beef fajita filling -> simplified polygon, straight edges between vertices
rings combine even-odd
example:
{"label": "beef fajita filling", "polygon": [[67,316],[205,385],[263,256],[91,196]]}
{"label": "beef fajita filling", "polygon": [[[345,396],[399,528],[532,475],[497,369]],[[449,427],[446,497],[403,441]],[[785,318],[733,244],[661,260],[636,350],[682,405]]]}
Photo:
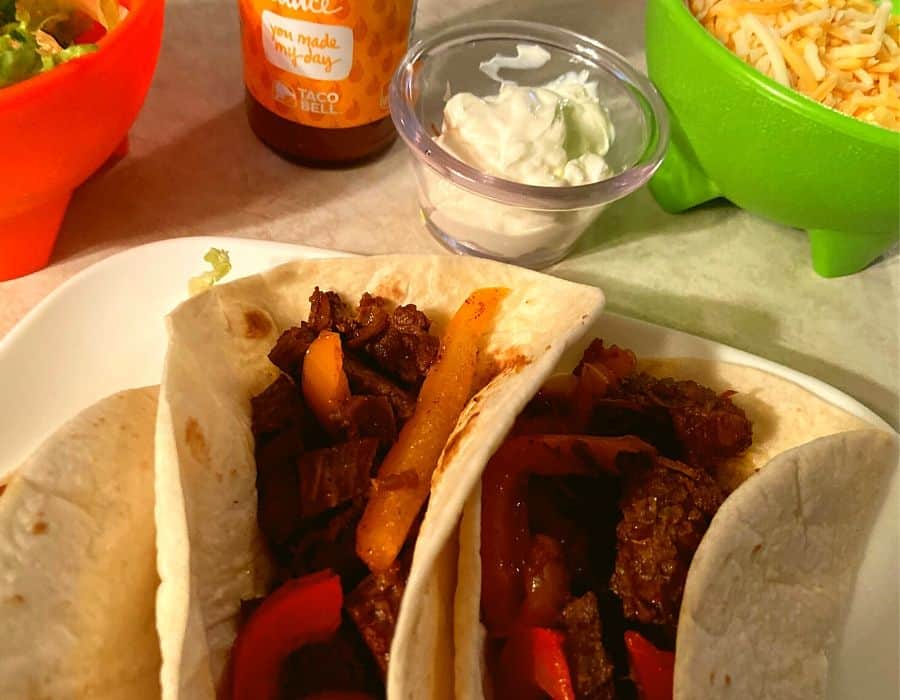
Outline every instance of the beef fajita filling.
{"label": "beef fajita filling", "polygon": [[486,468],[482,485],[482,618],[489,636],[488,655],[495,698],[552,698],[556,700],[671,699],[673,654],[678,615],[688,569],[701,539],[724,497],[714,477],[720,463],[743,452],[751,444],[751,424],[727,393],[718,394],[694,382],[652,377],[638,371],[634,353],[595,339],[571,376],[553,378],[532,400]]}
{"label": "beef fajita filling", "polygon": [[506,290],[477,290],[464,303],[441,339],[432,333],[430,319],[414,305],[395,306],[383,298],[364,294],[356,307],[349,307],[337,293],[314,289],[308,320],[283,332],[268,356],[281,374],[251,402],[257,476],[258,522],[278,571],[268,596],[245,604],[246,615],[232,652],[231,694],[234,700],[295,700],[324,697],[358,700],[383,697],[392,639],[409,570],[415,538],[438,457],[473,389],[478,342]]}

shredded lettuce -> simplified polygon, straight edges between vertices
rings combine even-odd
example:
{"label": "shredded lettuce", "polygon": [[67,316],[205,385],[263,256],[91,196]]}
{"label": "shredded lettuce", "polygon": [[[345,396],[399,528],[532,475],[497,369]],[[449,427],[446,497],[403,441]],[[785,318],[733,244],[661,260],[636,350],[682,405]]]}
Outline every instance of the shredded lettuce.
{"label": "shredded lettuce", "polygon": [[210,288],[228,274],[232,268],[229,255],[227,251],[216,248],[212,248],[204,255],[204,260],[211,264],[212,269],[190,279],[188,285],[189,292],[191,296],[198,294]]}
{"label": "shredded lettuce", "polygon": [[16,83],[53,68],[67,61],[97,50],[97,46],[93,44],[75,44],[75,39],[95,22],[110,30],[119,23],[121,8],[116,0],[0,0],[0,88]]}

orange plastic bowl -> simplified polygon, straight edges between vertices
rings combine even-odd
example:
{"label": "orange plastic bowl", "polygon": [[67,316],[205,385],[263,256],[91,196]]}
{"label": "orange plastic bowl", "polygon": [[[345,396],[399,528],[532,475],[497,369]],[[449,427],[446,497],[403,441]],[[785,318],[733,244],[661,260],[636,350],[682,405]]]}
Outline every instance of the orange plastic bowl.
{"label": "orange plastic bowl", "polygon": [[156,65],[162,34],[164,0],[133,0],[121,3],[131,8],[125,20],[98,42],[98,51],[61,65],[48,72],[0,90],[0,155],[5,163],[0,170],[0,280],[21,276],[46,266],[73,190],[91,176],[115,151],[124,140],[145,99]]}

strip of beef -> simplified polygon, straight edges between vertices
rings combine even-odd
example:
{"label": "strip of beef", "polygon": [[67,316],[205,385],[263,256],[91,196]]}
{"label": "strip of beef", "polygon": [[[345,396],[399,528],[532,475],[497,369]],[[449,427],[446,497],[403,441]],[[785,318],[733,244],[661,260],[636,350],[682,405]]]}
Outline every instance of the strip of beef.
{"label": "strip of beef", "polygon": [[305,441],[302,432],[293,425],[271,436],[262,436],[257,440],[255,448],[255,459],[258,472],[266,472],[273,466],[286,464],[293,468],[297,459],[303,453]]}
{"label": "strip of beef", "polygon": [[738,455],[749,447],[752,441],[752,427],[744,412],[731,401],[732,392],[717,393],[691,380],[682,381],[669,378],[660,379],[641,373],[632,375],[623,380],[621,388],[622,396],[636,400],[644,405],[664,407],[669,413],[676,436],[682,448],[681,459],[692,465],[710,469],[728,458]]}
{"label": "strip of beef", "polygon": [[282,333],[268,355],[269,360],[281,370],[299,382],[301,377],[302,368],[306,352],[317,336],[316,331],[304,321],[300,326],[290,328]]}
{"label": "strip of beef", "polygon": [[356,394],[383,396],[389,400],[398,420],[402,424],[411,416],[415,408],[416,402],[415,395],[403,388],[349,355],[344,356],[344,368],[352,391]]}
{"label": "strip of beef", "polygon": [[276,547],[286,542],[302,524],[302,517],[300,512],[298,495],[299,489],[299,481],[295,462],[289,461],[278,461],[265,465],[265,469],[257,468],[257,495],[258,499],[257,520],[261,530],[270,544]]}
{"label": "strip of beef", "polygon": [[278,378],[261,393],[251,399],[252,421],[252,432],[256,438],[278,432],[290,427],[300,427],[304,422],[305,413],[301,395],[293,381],[286,374],[280,374]]}
{"label": "strip of beef", "polygon": [[417,309],[415,305],[409,304],[395,309],[388,318],[386,330],[374,341],[366,345],[366,349],[378,366],[396,377],[403,383],[409,386],[416,386],[423,380],[428,370],[437,357],[440,345],[438,338],[429,334],[430,322],[426,315]]}
{"label": "strip of beef", "polygon": [[311,305],[308,323],[316,333],[326,330],[333,330],[343,334],[350,334],[355,330],[356,322],[351,312],[338,294],[332,291],[323,292],[316,286],[309,300]]}
{"label": "strip of beef", "polygon": [[620,505],[623,516],[616,529],[618,543],[615,568],[609,585],[622,601],[626,619],[642,623],[662,625],[668,629],[673,639],[688,568],[703,535],[723,499],[723,493],[707,472],[659,456],[650,466],[640,459],[633,459],[631,465],[622,465],[624,485]]}
{"label": "strip of beef", "polygon": [[596,597],[593,592],[589,592],[579,598],[574,599],[565,606],[560,617],[560,623],[564,633],[564,646],[574,687],[576,700],[614,700],[615,696],[614,667],[605,650],[602,638],[602,626]]}
{"label": "strip of beef", "polygon": [[372,574],[362,581],[345,599],[345,608],[356,625],[384,675],[389,661],[390,649],[400,605],[406,582],[399,566],[395,565],[383,573]]}
{"label": "strip of beef", "polygon": [[595,401],[589,418],[587,432],[594,435],[607,436],[634,435],[654,446],[664,456],[677,460],[683,456],[683,449],[673,423],[671,415],[665,407],[630,398],[604,398]]}
{"label": "strip of beef", "polygon": [[339,575],[345,588],[353,587],[368,574],[368,570],[356,554],[355,545],[355,535],[357,526],[365,507],[365,499],[359,498],[345,506],[305,523],[302,534],[290,545],[289,558],[284,578],[297,577],[329,568]]}
{"label": "strip of beef", "polygon": [[637,361],[634,353],[630,350],[621,348],[617,345],[605,346],[603,339],[595,338],[586,349],[574,373],[580,377],[583,373],[587,364],[597,368],[602,368],[611,381],[615,382],[632,374],[635,370]]}
{"label": "strip of beef", "polygon": [[371,396],[364,395],[352,397],[342,409],[341,418],[342,427],[349,439],[370,438],[377,439],[380,452],[386,451],[396,441],[397,433],[397,427],[393,409],[388,398],[384,396]]}
{"label": "strip of beef", "polygon": [[337,633],[326,642],[302,646],[287,658],[282,668],[279,700],[303,700],[313,696],[322,697],[346,693],[365,693],[373,697],[382,694],[381,684],[378,680],[378,673],[365,645],[350,620],[345,620]]}
{"label": "strip of beef", "polygon": [[313,517],[365,494],[368,490],[378,444],[377,439],[368,438],[351,441],[327,448],[306,452],[298,460],[299,483],[299,508],[303,518]]}
{"label": "strip of beef", "polygon": [[304,447],[302,428],[305,422],[305,412],[300,394],[291,379],[283,374],[259,395],[251,399],[252,417],[252,428],[255,438],[255,457],[257,468],[257,489],[258,499],[257,518],[261,529],[271,543],[278,544],[288,539],[301,522],[297,496],[299,488],[295,461],[302,452]]}
{"label": "strip of beef", "polygon": [[359,303],[357,314],[356,324],[353,330],[346,339],[347,346],[351,348],[359,348],[379,337],[387,328],[390,314],[388,306],[389,302],[383,298],[364,293]]}

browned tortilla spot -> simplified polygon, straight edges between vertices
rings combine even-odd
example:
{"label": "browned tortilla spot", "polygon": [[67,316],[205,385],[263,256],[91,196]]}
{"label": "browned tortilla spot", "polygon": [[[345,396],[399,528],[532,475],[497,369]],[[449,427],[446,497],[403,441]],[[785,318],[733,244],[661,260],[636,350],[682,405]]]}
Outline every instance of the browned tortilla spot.
{"label": "browned tortilla spot", "polygon": [[474,381],[474,387],[477,393],[502,373],[515,373],[520,371],[531,362],[531,359],[522,354],[516,346],[503,350],[480,353]]}
{"label": "browned tortilla spot", "polygon": [[478,410],[474,410],[467,416],[463,425],[451,435],[444,449],[440,460],[432,478],[432,485],[436,484],[439,479],[442,475],[447,465],[453,458],[463,437],[473,429],[476,420],[480,413]]}
{"label": "browned tortilla spot", "polygon": [[244,317],[245,327],[245,336],[252,339],[263,338],[267,336],[272,330],[272,325],[269,319],[265,314],[258,310],[245,311]]}
{"label": "browned tortilla spot", "polygon": [[726,686],[730,686],[731,684],[731,679],[730,675],[726,674],[724,678],[725,684]]}
{"label": "browned tortilla spot", "polygon": [[26,601],[25,597],[20,594],[16,593],[9,597],[10,601],[17,604],[24,604]]}
{"label": "browned tortilla spot", "polygon": [[404,288],[397,278],[389,278],[379,283],[375,290],[375,296],[380,296],[399,303],[399,300],[404,296],[405,292]]}
{"label": "browned tortilla spot", "polygon": [[0,484],[0,495],[1,497],[7,487],[7,485],[5,484]]}
{"label": "browned tortilla spot", "polygon": [[48,524],[43,521],[36,521],[32,526],[31,530],[32,534],[37,535],[45,534],[48,529]]}
{"label": "browned tortilla spot", "polygon": [[202,430],[198,422],[195,418],[191,417],[187,419],[185,426],[185,440],[192,456],[195,461],[205,464],[210,463],[210,455],[208,446]]}
{"label": "browned tortilla spot", "polygon": [[752,550],[752,554],[755,555],[759,553],[762,549],[762,544],[758,544],[754,546]]}

